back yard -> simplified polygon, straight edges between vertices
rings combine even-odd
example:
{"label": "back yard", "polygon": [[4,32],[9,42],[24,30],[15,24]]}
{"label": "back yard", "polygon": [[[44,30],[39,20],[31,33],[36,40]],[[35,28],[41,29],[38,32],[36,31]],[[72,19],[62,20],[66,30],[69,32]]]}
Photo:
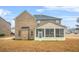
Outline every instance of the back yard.
{"label": "back yard", "polygon": [[20,40],[2,40],[4,39],[0,40],[0,51],[6,52],[4,51],[8,52],[6,51],[11,52],[19,52],[20,50],[20,52],[24,51],[22,52],[26,51],[30,52],[28,51],[36,52],[34,51],[38,52],[42,52],[40,51],[45,52],[49,52],[53,51],[51,52],[57,51],[61,52],[66,51],[67,52],[68,51],[72,52],[71,51],[75,52],[73,51],[79,51],[79,39],[67,39],[64,41],[34,41]]}

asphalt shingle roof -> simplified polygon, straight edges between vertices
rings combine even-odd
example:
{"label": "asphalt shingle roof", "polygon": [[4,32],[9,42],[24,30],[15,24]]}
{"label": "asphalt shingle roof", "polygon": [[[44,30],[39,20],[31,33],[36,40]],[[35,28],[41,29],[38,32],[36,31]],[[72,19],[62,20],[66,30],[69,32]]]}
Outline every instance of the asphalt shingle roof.
{"label": "asphalt shingle roof", "polygon": [[37,19],[35,20],[61,20],[61,18],[51,17],[53,16],[41,15],[35,15],[33,16]]}
{"label": "asphalt shingle roof", "polygon": [[6,22],[11,25],[10,22],[7,21],[1,17],[0,16],[0,20],[4,20]]}

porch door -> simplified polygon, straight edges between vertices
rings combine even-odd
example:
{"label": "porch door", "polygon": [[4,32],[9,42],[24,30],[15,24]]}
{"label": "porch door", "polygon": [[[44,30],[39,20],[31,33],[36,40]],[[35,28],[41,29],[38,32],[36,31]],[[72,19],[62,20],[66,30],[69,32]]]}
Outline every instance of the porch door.
{"label": "porch door", "polygon": [[38,37],[41,38],[43,37],[43,32],[41,31],[38,32]]}

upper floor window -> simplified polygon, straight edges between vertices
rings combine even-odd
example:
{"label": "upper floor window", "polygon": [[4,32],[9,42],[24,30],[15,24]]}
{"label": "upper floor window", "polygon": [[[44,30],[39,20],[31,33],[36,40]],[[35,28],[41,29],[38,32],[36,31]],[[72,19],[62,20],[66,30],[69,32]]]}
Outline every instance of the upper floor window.
{"label": "upper floor window", "polygon": [[37,21],[38,25],[40,22],[41,21]]}
{"label": "upper floor window", "polygon": [[58,20],[56,20],[56,23],[60,23],[60,21]]}

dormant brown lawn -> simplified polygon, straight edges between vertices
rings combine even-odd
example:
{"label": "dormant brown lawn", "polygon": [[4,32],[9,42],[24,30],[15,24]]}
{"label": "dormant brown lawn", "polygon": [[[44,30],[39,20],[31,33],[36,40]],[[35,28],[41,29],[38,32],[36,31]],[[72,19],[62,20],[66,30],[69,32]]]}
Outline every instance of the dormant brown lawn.
{"label": "dormant brown lawn", "polygon": [[36,41],[22,40],[0,40],[0,51],[4,51],[8,52],[6,51],[11,52],[16,52],[14,51],[20,52],[18,51],[23,52],[21,51],[25,52],[23,51],[28,52],[26,51],[30,52],[33,51],[33,52],[37,51],[35,52],[41,52],[39,51],[44,52],[52,52],[57,51],[61,52],[66,51],[67,52],[68,51],[72,52],[71,51],[75,52],[73,51],[79,51],[79,39],[67,39],[64,41]]}

